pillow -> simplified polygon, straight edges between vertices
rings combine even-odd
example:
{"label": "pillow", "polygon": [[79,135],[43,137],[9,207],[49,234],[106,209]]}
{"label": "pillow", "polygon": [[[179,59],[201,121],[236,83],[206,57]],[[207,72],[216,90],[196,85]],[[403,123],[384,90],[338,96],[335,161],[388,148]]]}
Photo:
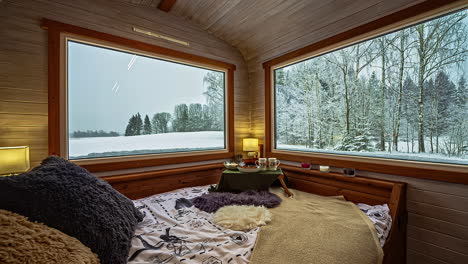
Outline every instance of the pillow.
{"label": "pillow", "polygon": [[98,257],[88,248],[75,238],[69,236],[55,229],[42,224],[28,221],[26,217],[4,210],[0,210],[0,263],[20,264],[25,263],[47,264],[52,263],[75,263],[100,264]]}
{"label": "pillow", "polygon": [[195,207],[203,211],[210,213],[216,212],[220,208],[224,206],[233,205],[245,205],[264,206],[268,208],[272,208],[278,206],[282,200],[275,194],[265,191],[248,190],[238,194],[226,192],[215,192],[204,194],[200,196],[193,199],[192,201]]}
{"label": "pillow", "polygon": [[373,223],[377,233],[378,238],[382,247],[383,247],[391,229],[392,224],[392,220],[389,209],[387,204],[379,205],[375,205],[373,206],[361,203],[356,204],[362,212],[363,211],[370,219]]}
{"label": "pillow", "polygon": [[233,230],[242,231],[249,230],[258,226],[262,226],[271,221],[272,216],[268,209],[262,206],[259,207],[255,206],[241,206],[235,205],[233,206],[226,206],[221,208],[215,213],[214,218],[214,222],[219,225]]}
{"label": "pillow", "polygon": [[126,263],[127,255],[131,244],[131,240],[138,222],[142,220],[143,216],[134,206],[133,202],[114,189],[105,181],[96,177],[83,168],[58,157],[51,156],[45,159],[40,165],[29,172],[9,177],[0,178],[0,209],[8,210],[26,216],[31,220],[43,223],[78,239],[100,257],[101,263],[112,264]]}

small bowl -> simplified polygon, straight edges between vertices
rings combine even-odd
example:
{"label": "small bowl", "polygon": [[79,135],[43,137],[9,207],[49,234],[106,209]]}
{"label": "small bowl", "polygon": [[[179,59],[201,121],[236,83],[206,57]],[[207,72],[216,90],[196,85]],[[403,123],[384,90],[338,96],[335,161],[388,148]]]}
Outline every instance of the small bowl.
{"label": "small bowl", "polygon": [[226,161],[225,160],[224,165],[227,169],[233,170],[236,170],[238,166],[238,164],[233,162]]}
{"label": "small bowl", "polygon": [[242,172],[249,173],[259,172],[262,169],[258,167],[242,167],[240,166],[236,168],[238,169],[238,170]]}

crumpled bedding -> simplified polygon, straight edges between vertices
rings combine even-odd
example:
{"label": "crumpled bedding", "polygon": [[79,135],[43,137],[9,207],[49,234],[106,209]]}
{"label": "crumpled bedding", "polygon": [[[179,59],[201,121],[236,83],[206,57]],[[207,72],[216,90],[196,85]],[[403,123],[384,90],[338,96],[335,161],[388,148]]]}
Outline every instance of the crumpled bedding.
{"label": "crumpled bedding", "polygon": [[145,215],[143,221],[138,224],[129,254],[129,263],[182,263],[186,264],[193,263],[248,263],[256,238],[259,227],[245,232],[230,230],[214,224],[213,219],[213,214],[207,213],[194,207],[190,200],[207,192],[209,186],[185,188],[133,201],[135,205]]}

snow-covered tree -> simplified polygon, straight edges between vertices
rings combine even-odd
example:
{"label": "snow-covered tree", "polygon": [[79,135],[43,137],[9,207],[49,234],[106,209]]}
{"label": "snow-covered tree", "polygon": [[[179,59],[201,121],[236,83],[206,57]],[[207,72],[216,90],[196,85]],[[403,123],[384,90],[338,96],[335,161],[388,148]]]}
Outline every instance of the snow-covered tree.
{"label": "snow-covered tree", "polygon": [[143,134],[148,135],[152,133],[152,128],[150,120],[148,116],[149,115],[146,115],[144,121],[143,130]]}

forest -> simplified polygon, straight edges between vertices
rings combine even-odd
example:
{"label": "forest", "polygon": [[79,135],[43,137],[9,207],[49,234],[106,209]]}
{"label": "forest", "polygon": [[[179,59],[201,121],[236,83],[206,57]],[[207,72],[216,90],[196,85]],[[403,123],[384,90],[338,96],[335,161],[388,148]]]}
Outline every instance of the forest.
{"label": "forest", "polygon": [[415,159],[430,157],[446,159],[468,159],[468,89],[466,81],[466,74],[468,70],[468,11],[463,10],[382,36],[362,42],[274,70],[275,88],[275,130],[277,149],[299,149],[308,151],[343,152],[365,153],[371,156],[380,153],[391,157],[400,154],[409,155]]}
{"label": "forest", "polygon": [[147,135],[175,132],[221,131],[224,131],[224,74],[217,72],[208,72],[204,78],[204,82],[207,86],[207,90],[204,94],[207,99],[207,104],[193,103],[188,105],[184,103],[175,105],[173,113],[163,112],[158,112],[151,115],[146,114],[144,119],[140,113],[136,113],[129,118],[125,131],[125,136]]}

